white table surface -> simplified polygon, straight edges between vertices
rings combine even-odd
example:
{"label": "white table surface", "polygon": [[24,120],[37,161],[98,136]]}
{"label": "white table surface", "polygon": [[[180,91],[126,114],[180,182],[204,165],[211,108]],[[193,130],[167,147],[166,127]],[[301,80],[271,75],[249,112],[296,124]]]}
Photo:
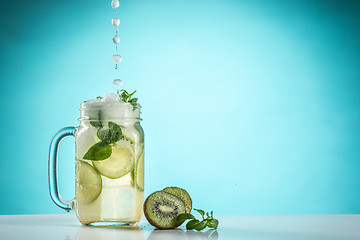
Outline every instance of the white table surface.
{"label": "white table surface", "polygon": [[207,239],[216,240],[245,239],[263,239],[292,240],[323,239],[330,240],[337,239],[342,240],[355,239],[360,240],[360,215],[273,215],[229,216],[216,216],[220,222],[218,230],[204,230],[200,232],[192,231],[186,231],[183,225],[178,230],[156,230],[143,218],[138,226],[134,228],[104,227],[96,227],[82,226],[77,220],[75,214],[56,214],[52,215],[0,215],[0,239],[35,239],[39,240],[46,239],[57,240],[55,239],[68,240],[90,240],[94,239],[105,240],[181,240],[200,240]]}

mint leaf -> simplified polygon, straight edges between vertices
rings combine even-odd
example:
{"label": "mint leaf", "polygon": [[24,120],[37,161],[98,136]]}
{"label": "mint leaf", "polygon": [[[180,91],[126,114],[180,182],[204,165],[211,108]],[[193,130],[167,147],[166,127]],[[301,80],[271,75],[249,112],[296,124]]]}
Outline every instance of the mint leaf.
{"label": "mint leaf", "polygon": [[137,102],[138,98],[134,98],[130,100],[129,99],[129,103],[133,106],[133,112],[135,110],[137,106]]}
{"label": "mint leaf", "polygon": [[183,214],[179,214],[177,217],[177,220],[180,221],[184,221],[188,219],[195,219],[195,218],[192,214],[188,213],[181,213]]}
{"label": "mint leaf", "polygon": [[118,141],[122,138],[122,134],[121,127],[115,123],[111,122],[109,122],[108,125],[109,127],[105,129],[106,128],[100,128],[97,132],[97,134],[98,138],[104,142],[108,143],[108,144],[117,142]]}
{"label": "mint leaf", "polygon": [[219,222],[217,219],[210,219],[208,220],[207,221],[207,226],[210,228],[217,229]]}
{"label": "mint leaf", "polygon": [[84,156],[83,159],[89,160],[93,160],[95,161],[100,160],[104,160],[110,157],[112,152],[112,147],[108,144],[104,142],[99,142],[90,147],[90,148]]}
{"label": "mint leaf", "polygon": [[137,102],[138,98],[133,98],[131,97],[135,94],[136,90],[130,94],[125,90],[123,88],[122,90],[118,90],[119,98],[121,102],[125,102],[130,103],[133,107],[133,112],[137,107]]}
{"label": "mint leaf", "polygon": [[90,119],[90,123],[93,127],[98,128],[104,127],[103,126],[103,125],[101,121],[102,117],[102,112],[103,111],[99,110],[97,115],[98,115],[96,120],[96,118],[94,119]]}
{"label": "mint leaf", "polygon": [[124,90],[119,91],[121,90],[118,90],[119,97],[122,102],[128,102],[129,95],[126,90],[122,89]]}
{"label": "mint leaf", "polygon": [[106,140],[109,140],[111,138],[111,134],[109,129],[108,128],[106,129],[102,129],[102,128],[97,131],[97,137],[101,140],[109,143],[111,142]]}
{"label": "mint leaf", "polygon": [[94,127],[97,128],[101,128],[103,126],[101,122],[97,120],[90,120],[90,124]]}
{"label": "mint leaf", "polygon": [[205,212],[204,211],[200,209],[195,209],[194,207],[194,210],[200,213],[203,219],[204,219]]}
{"label": "mint leaf", "polygon": [[192,214],[186,213],[178,215],[177,220],[180,221],[184,221],[190,219],[191,219],[186,225],[186,229],[189,230],[195,230],[200,231],[208,227],[212,229],[217,229],[218,227],[219,222],[218,220],[213,218],[213,211],[209,212],[206,212],[200,209],[195,209],[194,207],[194,210],[201,214],[201,215],[203,219],[202,221],[197,220]]}
{"label": "mint leaf", "polygon": [[195,226],[195,228],[198,232],[199,231],[203,230],[207,225],[206,220],[204,220],[200,222]]}
{"label": "mint leaf", "polygon": [[113,122],[109,122],[108,125],[110,130],[111,136],[110,141],[113,143],[121,139],[122,138],[122,134],[121,127],[115,123]]}
{"label": "mint leaf", "polygon": [[135,95],[136,90],[127,96],[129,96],[129,100],[128,98],[129,101],[134,93]]}
{"label": "mint leaf", "polygon": [[195,229],[200,222],[200,221],[195,219],[190,221],[186,224],[186,229],[189,230]]}

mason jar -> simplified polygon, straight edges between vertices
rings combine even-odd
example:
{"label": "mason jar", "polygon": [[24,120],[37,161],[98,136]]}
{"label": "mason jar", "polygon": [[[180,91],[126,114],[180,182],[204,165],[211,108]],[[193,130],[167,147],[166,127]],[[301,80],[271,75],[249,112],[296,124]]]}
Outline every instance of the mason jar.
{"label": "mason jar", "polygon": [[[65,127],[55,134],[50,146],[49,161],[49,174],[50,194],[54,202],[60,207],[68,211],[75,210],[78,220],[83,224],[99,225],[106,224],[117,224],[134,225],[138,223],[143,213],[144,189],[144,133],[140,123],[140,105],[117,101],[118,97],[106,95],[104,99],[93,100],[82,103],[80,109],[81,115],[79,119],[80,123],[78,127]],[[75,198],[71,201],[66,201],[62,199],[58,191],[56,166],[57,162],[57,153],[60,141],[67,136],[75,136]]]}

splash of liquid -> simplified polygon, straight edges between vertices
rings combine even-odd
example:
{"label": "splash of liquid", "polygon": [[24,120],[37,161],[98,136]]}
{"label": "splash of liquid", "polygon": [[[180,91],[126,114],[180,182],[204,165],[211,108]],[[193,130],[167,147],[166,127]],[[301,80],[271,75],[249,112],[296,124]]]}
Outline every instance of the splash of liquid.
{"label": "splash of liquid", "polygon": [[123,84],[122,80],[118,79],[114,79],[116,80],[113,80],[113,85],[117,86],[121,86]]}

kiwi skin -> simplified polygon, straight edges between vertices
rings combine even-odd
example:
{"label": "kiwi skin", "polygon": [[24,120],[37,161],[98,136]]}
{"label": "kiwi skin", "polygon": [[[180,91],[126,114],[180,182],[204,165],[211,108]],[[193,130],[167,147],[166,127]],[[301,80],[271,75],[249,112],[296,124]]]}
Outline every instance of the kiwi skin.
{"label": "kiwi skin", "polygon": [[167,187],[162,190],[163,191],[164,191],[173,195],[174,195],[179,198],[185,203],[186,213],[190,213],[192,209],[192,200],[190,196],[186,190],[178,187]]}
{"label": "kiwi skin", "polygon": [[[181,225],[184,221],[180,221],[176,222],[177,223],[173,225],[168,227],[160,226],[155,222],[153,221],[147,212],[147,205],[149,200],[152,195],[158,192],[162,192],[164,191],[157,191],[148,196],[148,197],[144,203],[143,208],[144,214],[148,222],[153,226],[159,229],[172,229],[177,227]],[[181,202],[184,204],[183,207],[185,204],[181,199],[176,196],[172,194],[164,192],[168,194],[174,198],[176,198]],[[184,207],[184,212],[179,212],[179,214],[184,213],[185,213],[185,209]]]}

